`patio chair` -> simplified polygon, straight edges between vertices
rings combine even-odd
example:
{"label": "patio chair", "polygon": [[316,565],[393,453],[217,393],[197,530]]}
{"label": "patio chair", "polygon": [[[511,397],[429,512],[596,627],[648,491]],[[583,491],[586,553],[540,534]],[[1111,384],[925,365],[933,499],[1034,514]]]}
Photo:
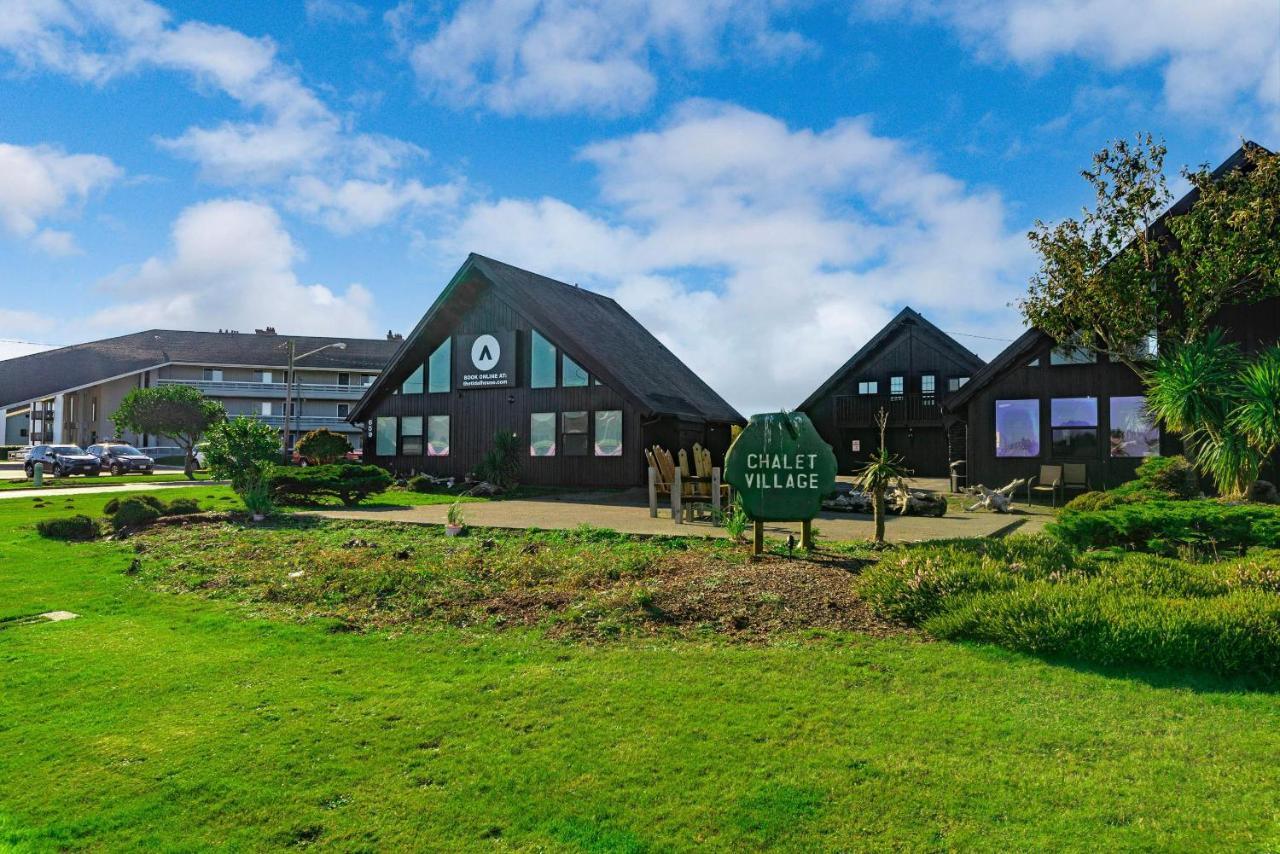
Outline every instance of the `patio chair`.
{"label": "patio chair", "polygon": [[1065,504],[1067,498],[1066,493],[1071,491],[1084,492],[1092,491],[1089,479],[1087,465],[1080,463],[1075,464],[1063,464],[1062,490]]}
{"label": "patio chair", "polygon": [[1048,492],[1051,496],[1051,506],[1055,507],[1058,494],[1062,486],[1062,465],[1042,465],[1038,476],[1027,480],[1027,504],[1031,505],[1033,493],[1041,493]]}

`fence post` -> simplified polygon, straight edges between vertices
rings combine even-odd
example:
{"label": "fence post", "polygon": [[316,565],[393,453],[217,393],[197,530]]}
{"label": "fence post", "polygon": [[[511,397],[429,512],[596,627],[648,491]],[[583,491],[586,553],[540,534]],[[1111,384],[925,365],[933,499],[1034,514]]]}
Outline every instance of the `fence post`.
{"label": "fence post", "polygon": [[683,520],[682,515],[682,472],[677,464],[674,473],[674,479],[672,487],[672,518],[676,524],[682,524]]}
{"label": "fence post", "polygon": [[655,468],[651,466],[647,468],[648,474],[648,496],[650,516],[655,519],[658,515],[657,508],[656,475]]}
{"label": "fence post", "polygon": [[719,467],[713,467],[711,474],[711,501],[713,513],[713,519],[720,519],[721,509],[721,471]]}
{"label": "fence post", "polygon": [[764,529],[763,522],[759,520],[753,520],[754,527],[753,546],[753,556],[758,557],[763,555],[764,547]]}

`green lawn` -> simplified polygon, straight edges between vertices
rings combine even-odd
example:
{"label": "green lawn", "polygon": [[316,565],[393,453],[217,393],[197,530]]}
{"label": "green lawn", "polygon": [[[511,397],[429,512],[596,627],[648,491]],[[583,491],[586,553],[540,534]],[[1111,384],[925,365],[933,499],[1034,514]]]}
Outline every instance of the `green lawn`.
{"label": "green lawn", "polygon": [[[188,480],[182,472],[162,472],[148,475],[126,475],[122,476],[102,475],[95,477],[76,476],[57,478],[46,474],[41,488],[93,487],[126,484],[175,482]],[[0,480],[0,490],[20,490],[36,488],[31,480]],[[208,473],[202,471],[195,474],[196,481],[209,480]]]}
{"label": "green lawn", "polygon": [[[914,635],[791,634],[751,643],[660,635],[587,642],[552,639],[538,629],[455,628],[436,624],[367,633],[335,631],[333,620],[302,621],[244,599],[161,592],[143,575],[128,573],[137,540],[67,545],[39,540],[30,529],[41,513],[99,512],[106,495],[49,498],[43,511],[26,498],[0,502],[0,620],[61,608],[83,615],[72,622],[0,627],[0,850],[255,849],[309,844],[339,850],[469,849],[594,851],[725,850],[1154,849],[1274,850],[1280,846],[1280,697],[1205,678],[1076,668],[980,645],[927,642]],[[233,506],[224,487],[182,490],[212,506]],[[459,547],[424,531],[421,551]]]}

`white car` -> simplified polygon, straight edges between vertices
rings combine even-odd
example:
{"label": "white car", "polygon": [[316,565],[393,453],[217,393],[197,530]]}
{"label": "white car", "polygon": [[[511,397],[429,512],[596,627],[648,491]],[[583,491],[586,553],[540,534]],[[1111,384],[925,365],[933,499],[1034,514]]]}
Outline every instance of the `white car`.
{"label": "white car", "polygon": [[30,445],[14,449],[8,452],[7,460],[10,462],[24,462],[34,447],[34,445]]}

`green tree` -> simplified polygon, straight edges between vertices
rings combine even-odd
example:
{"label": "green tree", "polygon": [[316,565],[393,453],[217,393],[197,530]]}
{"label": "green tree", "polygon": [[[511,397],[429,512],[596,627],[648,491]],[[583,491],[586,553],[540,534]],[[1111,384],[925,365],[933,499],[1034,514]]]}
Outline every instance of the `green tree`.
{"label": "green tree", "polygon": [[209,431],[205,451],[206,463],[215,478],[230,480],[233,489],[253,512],[263,512],[268,508],[266,500],[268,471],[278,458],[280,450],[280,438],[275,429],[257,419],[240,416],[221,422]]}
{"label": "green tree", "polygon": [[1246,495],[1264,465],[1280,445],[1280,347],[1273,347],[1248,360],[1241,354],[1238,347],[1225,341],[1221,330],[1212,330],[1204,340],[1178,344],[1163,355],[1147,375],[1147,408],[1168,429],[1181,435],[1188,456],[1201,473],[1211,478],[1222,495],[1236,497]]}
{"label": "green tree", "polygon": [[163,385],[154,387],[132,389],[124,398],[111,418],[117,432],[121,434],[128,432],[169,437],[184,451],[184,470],[187,477],[193,479],[196,466],[194,446],[211,427],[225,420],[226,412],[221,403],[207,398],[196,388],[182,385]]}
{"label": "green tree", "polygon": [[1147,351],[1152,332],[1169,342],[1203,340],[1212,317],[1224,306],[1280,296],[1280,158],[1255,146],[1247,147],[1245,167],[1215,178],[1207,168],[1182,173],[1200,194],[1190,209],[1166,220],[1167,232],[1154,226],[1171,199],[1163,175],[1165,147],[1148,134],[1131,143],[1120,140],[1098,152],[1082,175],[1094,190],[1095,202],[1079,219],[1068,219],[1051,227],[1040,221],[1028,236],[1042,263],[1019,306],[1026,320],[1061,343],[1085,346],[1105,352],[1143,377],[1149,365],[1138,355]]}
{"label": "green tree", "polygon": [[495,433],[492,444],[476,468],[475,474],[480,480],[488,482],[503,489],[509,489],[516,486],[521,467],[521,448],[517,435],[511,431],[500,430]]}
{"label": "green tree", "polygon": [[902,459],[889,453],[885,439],[888,416],[886,411],[882,408],[876,417],[880,435],[879,447],[866,464],[855,473],[858,478],[857,485],[863,492],[871,494],[875,527],[874,542],[880,546],[885,542],[885,493],[890,486],[901,483],[911,472],[902,465]]}
{"label": "green tree", "polygon": [[347,452],[351,450],[351,446],[346,437],[327,428],[320,428],[304,434],[296,443],[295,450],[307,461],[322,465],[333,463],[343,458]]}

